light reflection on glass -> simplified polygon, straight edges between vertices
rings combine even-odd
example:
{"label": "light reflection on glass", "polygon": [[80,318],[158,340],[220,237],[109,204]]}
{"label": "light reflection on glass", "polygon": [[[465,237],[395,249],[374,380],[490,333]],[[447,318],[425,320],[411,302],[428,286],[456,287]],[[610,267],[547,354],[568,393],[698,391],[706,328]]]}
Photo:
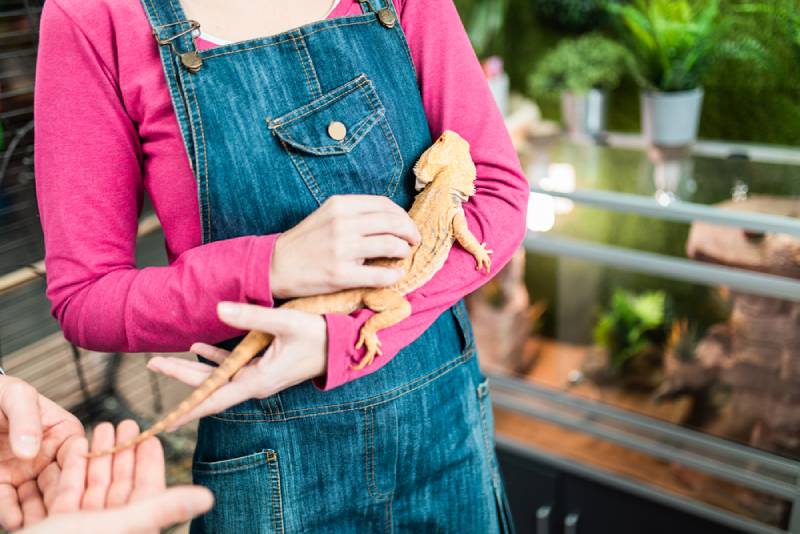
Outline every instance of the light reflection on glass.
{"label": "light reflection on glass", "polygon": [[[531,231],[546,232],[554,227],[557,214],[565,214],[573,211],[574,205],[572,200],[553,196],[541,193],[530,193],[527,216],[527,226]],[[576,187],[576,173],[573,165],[566,163],[554,163],[547,166],[547,175],[537,181],[537,186],[543,190],[564,193],[574,192]]]}

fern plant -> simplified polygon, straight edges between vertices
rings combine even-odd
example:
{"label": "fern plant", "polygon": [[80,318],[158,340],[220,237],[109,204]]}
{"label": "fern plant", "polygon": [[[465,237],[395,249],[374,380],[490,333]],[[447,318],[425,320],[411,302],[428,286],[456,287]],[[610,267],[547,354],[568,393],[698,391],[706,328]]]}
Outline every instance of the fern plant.
{"label": "fern plant", "polygon": [[763,66],[766,55],[760,43],[751,37],[739,33],[736,13],[722,13],[719,0],[633,0],[629,3],[608,2],[605,7],[614,17],[625,44],[633,57],[632,72],[642,89],[668,92],[691,90],[700,86],[704,78],[716,61],[726,59],[750,61]]}
{"label": "fern plant", "polygon": [[795,0],[773,0],[768,2],[760,2],[744,1],[737,6],[738,11],[746,15],[766,15],[780,32],[784,33],[794,48],[794,54],[798,64],[800,64],[800,3]]}
{"label": "fern plant", "polygon": [[626,70],[628,56],[626,50],[615,42],[599,34],[593,33],[574,39],[566,39],[561,41],[556,48],[549,53],[541,60],[528,80],[530,90],[534,95],[541,96],[553,95],[566,91],[584,93],[592,89],[611,90],[617,87]]}
{"label": "fern plant", "polygon": [[594,329],[593,334],[595,343],[608,351],[612,370],[617,373],[621,373],[628,362],[653,347],[663,348],[666,341],[666,294],[662,291],[652,291],[637,295],[621,290],[614,290],[609,308],[603,313]]}

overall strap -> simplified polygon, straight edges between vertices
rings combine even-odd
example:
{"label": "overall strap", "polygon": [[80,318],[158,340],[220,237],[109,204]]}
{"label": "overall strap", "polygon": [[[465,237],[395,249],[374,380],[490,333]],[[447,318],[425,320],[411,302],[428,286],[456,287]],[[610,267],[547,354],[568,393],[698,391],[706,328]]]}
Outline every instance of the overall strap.
{"label": "overall strap", "polygon": [[142,0],[144,7],[152,28],[153,35],[160,47],[168,47],[172,53],[179,57],[184,67],[192,72],[200,68],[201,64],[193,38],[192,33],[200,27],[198,22],[187,19],[178,0]]}
{"label": "overall strap", "polygon": [[[187,83],[187,78],[199,69],[200,64],[192,35],[192,31],[200,25],[186,18],[178,0],[141,0],[146,14],[152,28],[152,32],[158,47],[167,83],[191,168],[197,180],[205,179],[201,175],[203,166],[199,164],[204,156],[202,144],[197,143],[195,137],[197,128],[192,125],[198,124],[196,106],[192,106],[196,99],[191,84]],[[198,58],[196,63],[192,58]]]}

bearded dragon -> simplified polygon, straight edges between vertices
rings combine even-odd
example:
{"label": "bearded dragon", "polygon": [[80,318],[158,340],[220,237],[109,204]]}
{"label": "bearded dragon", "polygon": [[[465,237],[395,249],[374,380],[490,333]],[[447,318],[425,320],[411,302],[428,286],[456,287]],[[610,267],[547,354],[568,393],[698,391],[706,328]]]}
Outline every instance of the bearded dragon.
{"label": "bearded dragon", "polygon": [[[284,303],[282,307],[317,314],[334,313],[349,314],[363,307],[377,312],[362,326],[356,348],[365,347],[365,356],[356,364],[350,364],[357,370],[371,364],[376,355],[382,354],[378,332],[402,321],[411,314],[411,307],[405,296],[430,280],[443,265],[455,240],[476,259],[476,270],[491,273],[491,250],[478,241],[468,228],[462,204],[475,194],[476,168],[470,156],[468,142],[455,132],[448,130],[441,134],[437,141],[424,152],[414,167],[417,194],[408,215],[418,227],[421,238],[420,242],[412,247],[408,256],[401,259],[373,259],[369,264],[403,269],[405,273],[397,283],[385,288],[356,288],[323,295],[298,298]],[[265,332],[251,331],[199,387],[174,410],[147,430],[114,449],[89,454],[91,458],[125,450],[169,428],[226,383],[242,368],[272,343],[274,336]]]}

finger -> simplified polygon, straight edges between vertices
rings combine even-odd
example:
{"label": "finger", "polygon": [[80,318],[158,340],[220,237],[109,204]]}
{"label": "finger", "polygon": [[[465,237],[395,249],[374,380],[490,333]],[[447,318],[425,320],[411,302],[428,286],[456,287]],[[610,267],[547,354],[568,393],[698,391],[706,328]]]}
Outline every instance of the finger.
{"label": "finger", "polygon": [[134,487],[130,499],[131,503],[157,494],[165,489],[165,467],[163,449],[158,439],[153,437],[138,445],[135,451]]}
{"label": "finger", "polygon": [[349,216],[366,213],[388,213],[398,215],[407,215],[404,209],[392,201],[388,197],[373,195],[334,195],[325,201],[322,207],[330,218],[336,218],[342,216]]}
{"label": "finger", "polygon": [[72,441],[65,457],[55,497],[52,503],[48,508],[50,514],[75,512],[80,509],[81,502],[85,489],[86,479],[88,442],[85,438],[81,437]]}
{"label": "finger", "polygon": [[9,484],[0,484],[0,527],[10,530],[15,530],[22,526],[23,520],[23,513],[20,506],[16,489]]}
{"label": "finger", "polygon": [[171,488],[158,494],[143,499],[127,507],[106,514],[113,524],[124,524],[130,532],[147,532],[156,531],[178,523],[182,523],[210,510],[214,502],[212,493],[208,489],[198,486],[184,486]]}
{"label": "finger", "polygon": [[34,458],[38,454],[42,434],[38,392],[33,387],[20,380],[6,378],[2,381],[0,391],[0,410],[8,420],[10,440],[13,453],[19,458],[28,459]]}
{"label": "finger", "polygon": [[55,497],[58,486],[61,470],[59,466],[55,461],[44,468],[37,478],[37,484],[43,496],[45,508],[49,510]]}
{"label": "finger", "polygon": [[[133,488],[135,461],[135,451],[129,448],[119,452],[113,456],[112,467],[112,481],[107,493],[106,504],[107,507],[116,507],[121,506],[127,503]],[[139,431],[138,425],[133,420],[126,420],[118,425],[116,436],[116,445],[120,446],[136,436]]]}
{"label": "finger", "polygon": [[[86,491],[82,501],[81,508],[85,510],[99,510],[105,508],[107,493],[111,483],[112,455],[103,455],[89,460]],[[99,452],[113,448],[115,441],[115,429],[110,423],[102,423],[95,428],[92,441],[92,452]]]}
{"label": "finger", "polygon": [[[151,359],[148,363],[148,368],[152,371],[177,380],[192,387],[199,386],[209,375],[213,371],[213,367],[197,362],[193,362],[177,358],[166,358],[161,357]],[[191,364],[198,364],[203,366],[203,369],[199,368]]]}
{"label": "finger", "polygon": [[298,326],[304,324],[307,314],[301,311],[282,308],[267,308],[259,306],[230,302],[221,302],[218,306],[218,314],[221,320],[231,326],[244,330],[255,330],[272,334],[278,336],[293,334],[298,331]]}
{"label": "finger", "polygon": [[203,343],[195,343],[190,348],[190,352],[194,353],[206,359],[219,364],[226,359],[230,352],[215,346]]}
{"label": "finger", "polygon": [[178,365],[187,369],[192,369],[199,372],[206,373],[212,371],[216,367],[204,363],[192,360],[188,360],[184,358],[174,357],[155,357],[150,360],[155,367],[161,367],[164,365]]}
{"label": "finger", "polygon": [[386,234],[395,236],[402,239],[411,244],[416,244],[420,242],[420,235],[417,226],[404,210],[401,214],[373,213],[364,214],[356,216],[351,219],[360,235],[365,236]]}
{"label": "finger", "polygon": [[376,235],[374,236],[368,236],[357,240],[352,252],[355,259],[384,258],[404,258],[409,255],[411,248],[408,242],[393,235]]}
{"label": "finger", "polygon": [[34,480],[30,480],[21,485],[18,490],[18,496],[23,515],[23,525],[28,526],[33,525],[46,517],[46,512],[42,496]]}

